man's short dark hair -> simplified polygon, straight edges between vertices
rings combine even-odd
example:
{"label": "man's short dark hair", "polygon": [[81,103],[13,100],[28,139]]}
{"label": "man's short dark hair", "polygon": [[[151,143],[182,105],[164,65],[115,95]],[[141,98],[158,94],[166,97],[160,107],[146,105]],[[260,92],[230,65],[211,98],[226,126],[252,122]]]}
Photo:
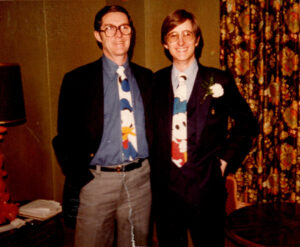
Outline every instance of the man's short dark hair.
{"label": "man's short dark hair", "polygon": [[[193,31],[197,40],[199,37],[199,43],[195,50],[195,56],[198,60],[200,58],[203,46],[203,40],[201,30],[198,24],[195,16],[191,13],[183,9],[178,9],[168,15],[164,20],[161,29],[161,42],[163,45],[166,44],[166,37],[169,32],[173,29],[187,20],[190,20],[192,25]],[[168,58],[172,61],[173,59],[168,49],[165,48],[165,53]]]}
{"label": "man's short dark hair", "polygon": [[[133,50],[135,43],[135,28],[134,28],[132,20],[128,12],[124,7],[117,5],[111,5],[103,7],[97,14],[96,14],[94,22],[94,30],[99,32],[102,24],[102,17],[108,13],[115,12],[119,12],[124,13],[127,17],[132,31],[131,36],[131,40],[130,47],[128,52],[129,58],[131,58],[133,54]],[[99,47],[102,49],[102,44],[101,42],[97,42]]]}

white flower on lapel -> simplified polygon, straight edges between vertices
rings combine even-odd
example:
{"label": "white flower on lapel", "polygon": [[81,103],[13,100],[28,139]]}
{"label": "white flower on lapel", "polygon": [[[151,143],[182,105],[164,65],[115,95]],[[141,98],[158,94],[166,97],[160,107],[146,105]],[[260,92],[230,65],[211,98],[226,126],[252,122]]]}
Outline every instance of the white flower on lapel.
{"label": "white flower on lapel", "polygon": [[212,75],[209,82],[205,81],[203,82],[201,86],[206,90],[206,93],[203,98],[201,102],[202,104],[204,100],[205,100],[208,95],[212,95],[213,98],[218,98],[224,95],[224,90],[221,84],[220,83],[216,83],[214,82],[214,78]]}
{"label": "white flower on lapel", "polygon": [[224,90],[221,84],[217,83],[213,84],[213,85],[209,87],[209,92],[210,90],[209,94],[213,95],[211,96],[215,98],[219,98],[219,97],[223,96],[224,92]]}

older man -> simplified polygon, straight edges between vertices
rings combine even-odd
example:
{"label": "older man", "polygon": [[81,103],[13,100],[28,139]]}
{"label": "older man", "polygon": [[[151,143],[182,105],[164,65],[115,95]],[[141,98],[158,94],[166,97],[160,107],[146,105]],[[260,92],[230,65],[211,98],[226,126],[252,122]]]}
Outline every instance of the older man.
{"label": "older man", "polygon": [[129,13],[121,6],[106,6],[97,13],[94,24],[94,35],[99,46],[103,51],[103,56],[97,61],[80,67],[66,74],[62,84],[59,103],[58,126],[58,135],[53,141],[57,156],[66,177],[66,187],[72,194],[72,189],[80,189],[80,201],[76,225],[75,246],[80,247],[108,247],[116,243],[118,247],[131,246],[147,246],[151,201],[148,154],[148,141],[150,137],[150,132],[145,132],[149,122],[147,115],[150,105],[150,96],[152,75],[151,71],[130,62],[130,57],[134,42],[135,32]]}

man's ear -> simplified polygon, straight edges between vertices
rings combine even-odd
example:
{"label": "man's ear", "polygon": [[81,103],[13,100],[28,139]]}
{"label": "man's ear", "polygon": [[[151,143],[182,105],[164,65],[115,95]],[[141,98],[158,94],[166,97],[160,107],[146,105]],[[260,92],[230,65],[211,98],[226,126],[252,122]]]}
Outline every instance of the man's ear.
{"label": "man's ear", "polygon": [[195,47],[197,47],[199,45],[200,37],[198,37],[195,43]]}
{"label": "man's ear", "polygon": [[102,43],[102,39],[99,31],[94,31],[94,36],[95,38],[98,42]]}

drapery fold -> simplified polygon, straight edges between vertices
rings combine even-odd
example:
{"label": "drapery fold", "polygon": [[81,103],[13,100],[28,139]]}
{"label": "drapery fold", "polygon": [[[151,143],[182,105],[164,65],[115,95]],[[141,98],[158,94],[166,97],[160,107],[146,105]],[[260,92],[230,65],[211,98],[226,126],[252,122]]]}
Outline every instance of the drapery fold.
{"label": "drapery fold", "polygon": [[279,0],[220,0],[220,32],[220,59],[222,68],[230,70],[241,93],[249,104],[260,125],[260,132],[251,151],[244,161],[243,165],[235,175],[238,186],[238,194],[239,200],[253,203],[258,202],[270,202],[279,201],[300,203],[300,104],[299,63],[299,19],[300,7],[299,0],[291,0],[287,1]]}

